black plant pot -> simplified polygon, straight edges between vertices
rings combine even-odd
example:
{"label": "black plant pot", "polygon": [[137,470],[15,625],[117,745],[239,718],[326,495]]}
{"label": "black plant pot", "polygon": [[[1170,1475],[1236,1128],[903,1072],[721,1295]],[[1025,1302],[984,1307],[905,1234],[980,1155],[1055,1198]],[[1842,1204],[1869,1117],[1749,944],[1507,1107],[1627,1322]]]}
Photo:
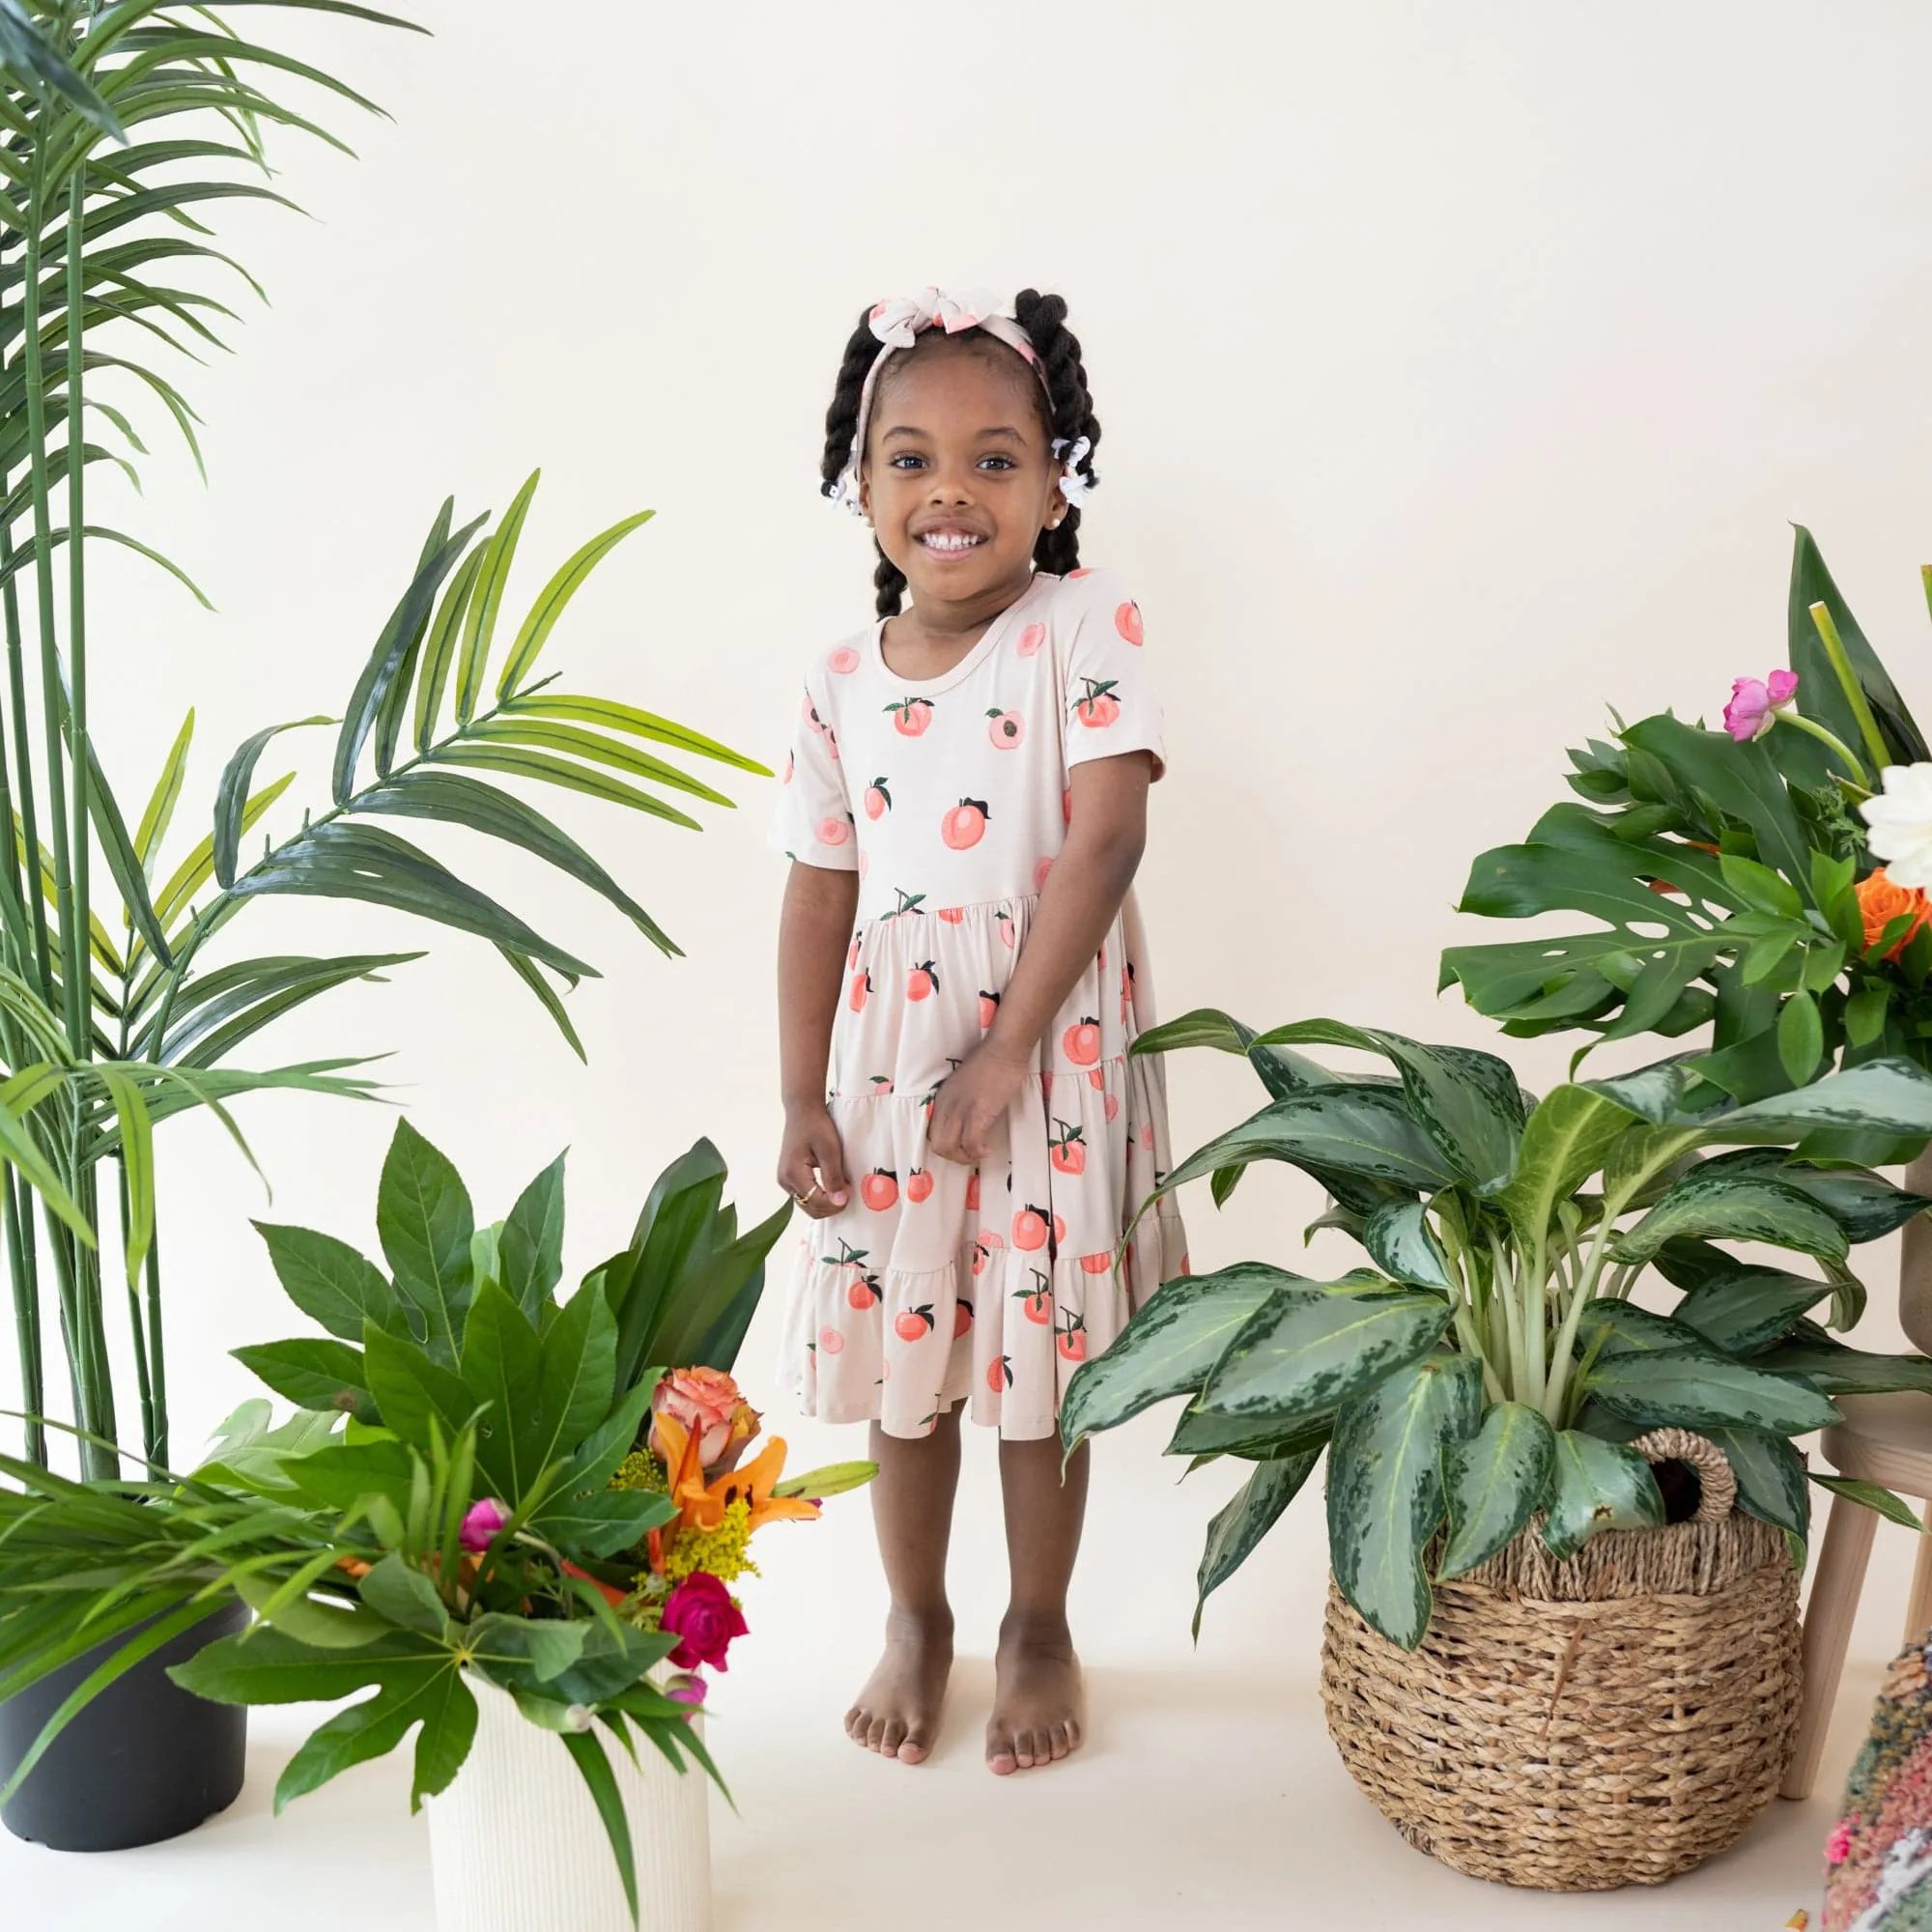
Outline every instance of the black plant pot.
{"label": "black plant pot", "polygon": [[[86,1706],[52,1744],[0,1815],[13,1835],[63,1851],[111,1851],[154,1843],[188,1832],[234,1802],[243,1783],[246,1708],[209,1703],[177,1687],[164,1673],[215,1639],[240,1634],[249,1620],[245,1605],[230,1605],[147,1657]],[[10,1778],[53,1712],[113,1651],[147,1624],[97,1647],[0,1706],[0,1784]]]}

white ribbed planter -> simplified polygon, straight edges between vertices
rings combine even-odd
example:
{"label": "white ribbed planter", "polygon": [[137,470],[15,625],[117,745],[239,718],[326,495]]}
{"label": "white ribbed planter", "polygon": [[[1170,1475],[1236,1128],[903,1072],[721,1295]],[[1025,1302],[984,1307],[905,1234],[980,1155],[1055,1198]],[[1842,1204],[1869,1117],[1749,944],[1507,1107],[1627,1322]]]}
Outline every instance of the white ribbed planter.
{"label": "white ribbed planter", "polygon": [[[582,1778],[557,1737],[526,1722],[509,1696],[470,1675],[467,1679],[478,1704],[478,1727],[472,1749],[452,1786],[427,1804],[439,1932],[632,1932],[632,1920],[607,1836]],[[632,1822],[639,1900],[639,1932],[711,1932],[707,1779],[696,1766],[682,1776],[649,1744],[637,1740],[638,1765],[601,1725],[598,1730]]]}

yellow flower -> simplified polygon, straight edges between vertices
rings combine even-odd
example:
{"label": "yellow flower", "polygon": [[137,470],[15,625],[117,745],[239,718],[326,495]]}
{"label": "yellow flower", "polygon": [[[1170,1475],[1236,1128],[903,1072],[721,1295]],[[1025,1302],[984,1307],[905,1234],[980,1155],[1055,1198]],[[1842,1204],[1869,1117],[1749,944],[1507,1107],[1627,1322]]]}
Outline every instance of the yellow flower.
{"label": "yellow flower", "polygon": [[727,1583],[744,1574],[759,1574],[749,1553],[751,1505],[748,1499],[740,1496],[725,1506],[719,1526],[709,1529],[669,1529],[664,1540],[664,1578],[672,1585],[695,1572],[703,1571]]}

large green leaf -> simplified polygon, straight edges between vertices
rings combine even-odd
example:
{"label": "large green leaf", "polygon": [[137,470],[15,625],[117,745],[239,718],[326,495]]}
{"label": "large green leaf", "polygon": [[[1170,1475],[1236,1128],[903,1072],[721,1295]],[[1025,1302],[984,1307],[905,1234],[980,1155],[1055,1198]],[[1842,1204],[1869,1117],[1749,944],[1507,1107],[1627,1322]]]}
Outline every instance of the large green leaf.
{"label": "large green leaf", "polygon": [[1738,1508],[1803,1539],[1809,1534],[1809,1502],[1804,1460],[1792,1443],[1781,1435],[1759,1430],[1707,1426],[1698,1432],[1722,1451],[1738,1483]]}
{"label": "large green leaf", "polygon": [[1492,1557],[1515,1538],[1546,1495],[1554,1457],[1556,1436],[1540,1410],[1521,1403],[1506,1402],[1490,1406],[1474,1435],[1447,1447],[1444,1458],[1448,1534],[1437,1563],[1438,1581],[1461,1576]]}
{"label": "large green leaf", "polygon": [[1434,1592],[1422,1558],[1445,1515],[1442,1460],[1446,1448],[1475,1431],[1481,1408],[1481,1372],[1473,1359],[1436,1355],[1397,1369],[1343,1407],[1330,1447],[1327,1504],[1331,1562],[1338,1586],[1367,1623],[1407,1650],[1419,1645],[1429,1621]]}
{"label": "large green leaf", "polygon": [[1860,1350],[1834,1341],[1815,1324],[1801,1321],[1792,1337],[1752,1357],[1750,1366],[1774,1377],[1800,1377],[1826,1394],[1878,1394],[1910,1390],[1932,1393],[1932,1359],[1917,1354],[1892,1355]]}
{"label": "large green leaf", "polygon": [[564,1155],[560,1154],[520,1195],[504,1224],[498,1246],[502,1284],[529,1321],[536,1321],[541,1307],[560,1279],[564,1215]]}
{"label": "large green leaf", "polygon": [[1708,1164],[1681,1178],[1634,1228],[1618,1236],[1610,1245],[1611,1258],[1623,1264],[1646,1263],[1667,1239],[1686,1237],[1761,1241],[1839,1262],[1848,1252],[1847,1236],[1835,1218],[1798,1188],[1764,1175],[1713,1171]]}
{"label": "large green leaf", "polygon": [[[1795,530],[1788,614],[1789,665],[1800,676],[1798,709],[1856,750],[1861,750],[1861,734],[1848,699],[1832,666],[1809,611],[1822,601],[1831,612],[1854,674],[1864,693],[1895,762],[1906,764],[1932,759],[1932,753],[1893,681],[1846,605],[1809,530],[1800,525]],[[1802,747],[1814,746],[1810,766],[1796,760],[1810,783],[1820,783],[1836,763],[1820,756],[1825,748],[1797,733],[1777,733],[1794,742],[1779,748],[1781,759],[1790,766]]]}
{"label": "large green leaf", "polygon": [[629,734],[719,761],[763,778],[773,776],[767,767],[689,727],[611,698],[559,693],[544,686],[507,699],[501,707],[506,715],[560,719]]}
{"label": "large green leaf", "polygon": [[438,1431],[445,1443],[455,1438],[477,1412],[478,1404],[462,1378],[413,1344],[370,1324],[364,1335],[364,1372],[384,1426],[423,1456],[432,1456]]}
{"label": "large green leaf", "polygon": [[1740,1364],[1712,1350],[1708,1355],[1691,1351],[1662,1353],[1605,1352],[1580,1376],[1577,1387],[1626,1419],[1654,1427],[1669,1426],[1697,1429],[1710,1424],[1757,1428],[1791,1436],[1838,1422],[1839,1412],[1823,1395],[1757,1366]]}
{"label": "large green leaf", "polygon": [[1453,1295],[1458,1292],[1442,1251],[1429,1223],[1427,1208],[1421,1202],[1402,1201],[1384,1204],[1368,1216],[1360,1237],[1377,1268],[1395,1281],[1437,1290]]}
{"label": "large green leaf", "polygon": [[1280,1288],[1243,1326],[1214,1368],[1196,1406],[1210,1414],[1285,1423],[1341,1406],[1384,1378],[1426,1354],[1446,1331],[1452,1316],[1448,1303],[1435,1294],[1400,1290],[1366,1293],[1345,1287]]}
{"label": "large green leaf", "polygon": [[1730,1354],[1749,1355],[1765,1348],[1788,1330],[1798,1319],[1834,1292],[1832,1283],[1775,1269],[1740,1266],[1727,1273],[1712,1277],[1687,1292],[1673,1313],[1674,1319],[1694,1329],[1715,1347]]}
{"label": "large green leaf", "polygon": [[1525,1125],[1510,1180],[1495,1197],[1526,1253],[1544,1242],[1559,1203],[1568,1200],[1604,1163],[1613,1143],[1634,1124],[1631,1112],[1612,1096],[1581,1086],[1567,1084],[1554,1089],[1538,1103]]}
{"label": "large green leaf", "polygon": [[523,484],[499,526],[483,548],[481,568],[469,607],[457,669],[455,698],[458,721],[466,726],[472,719],[483,684],[488,659],[509,574],[531,500],[542,476],[537,469]]}
{"label": "large green leaf", "polygon": [[1336,1174],[1392,1183],[1401,1188],[1435,1191],[1459,1179],[1408,1111],[1402,1094],[1384,1088],[1354,1086],[1313,1090],[1281,1099],[1196,1151],[1170,1173],[1162,1186],[1170,1189],[1223,1169],[1264,1159],[1282,1159],[1316,1175]]}
{"label": "large green leaf", "polygon": [[656,1361],[712,1367],[729,1373],[765,1286],[764,1261],[790,1221],[793,1205],[787,1200],[763,1222],[693,1263],[661,1302],[648,1354]]}
{"label": "large green leaf", "polygon": [[1421,1044],[1401,1036],[1323,1019],[1278,1027],[1259,1037],[1256,1044],[1273,1047],[1323,1042],[1379,1054],[1397,1066],[1409,1112],[1459,1176],[1486,1191],[1501,1186],[1511,1173],[1528,1107],[1510,1066],[1497,1057],[1471,1049]]}
{"label": "large green leaf", "polygon": [[607,1490],[603,1492],[580,1495],[560,1494],[534,1515],[529,1527],[563,1549],[600,1558],[612,1556],[640,1545],[648,1531],[675,1520],[679,1509],[667,1497],[642,1492]]}
{"label": "large green leaf", "polygon": [[1229,1455],[1251,1461],[1274,1460],[1319,1450],[1329,1439],[1335,1419],[1333,1410],[1283,1424],[1264,1418],[1225,1417],[1187,1407],[1180,1412],[1163,1454],[1171,1456],[1184,1455],[1198,1460]]}
{"label": "large green leaf", "polygon": [[427,1348],[438,1361],[453,1365],[460,1350],[464,1321],[474,1286],[470,1243],[475,1225],[469,1194],[453,1165],[404,1119],[398,1121],[379,1184],[377,1217],[379,1237],[399,1292],[420,1312],[427,1324]]}
{"label": "large green leaf", "polygon": [[1804,1137],[1839,1130],[1876,1133],[1907,1140],[1932,1136],[1932,1074],[1906,1059],[1887,1056],[1832,1073],[1806,1087],[1749,1103],[1697,1124],[1704,1144],[1761,1145],[1798,1141],[1803,1154]]}
{"label": "large green leaf", "polygon": [[343,1341],[361,1342],[365,1321],[399,1333],[409,1333],[402,1303],[381,1269],[344,1241],[303,1227],[279,1227],[270,1221],[254,1221],[255,1232],[269,1244],[269,1259],[284,1293],[311,1320]]}
{"label": "large green leaf", "polygon": [[729,806],[732,802],[725,794],[621,739],[558,721],[511,713],[476,721],[472,735],[485,742],[498,742],[560,753],[596,765],[606,765],[717,805]]}
{"label": "large green leaf", "polygon": [[557,1418],[545,1412],[541,1344],[536,1327],[523,1314],[516,1301],[495,1282],[485,1282],[474,1295],[464,1324],[460,1369],[462,1379],[475,1405],[490,1411],[477,1442],[477,1466],[496,1493],[515,1510],[554,1455]]}
{"label": "large green leaf", "polygon": [[1557,1434],[1543,1538],[1552,1553],[1562,1558],[1574,1554],[1598,1529],[1656,1527],[1666,1520],[1662,1499],[1648,1463],[1635,1449],[1607,1442],[1575,1430],[1564,1430]]}
{"label": "large green leaf", "polygon": [[1808,1480],[1837,1496],[1870,1509],[1903,1528],[1923,1533],[1926,1526],[1910,1505],[1889,1490],[1864,1479],[1810,1471]]}
{"label": "large green leaf", "polygon": [[279,955],[239,961],[189,980],[175,1000],[175,1023],[165,1041],[156,1047],[151,1033],[144,1037],[154,1057],[167,1063],[183,1061],[191,1065],[212,1064],[263,1026],[318,995],[357,980],[376,980],[384,970],[423,957],[417,952],[321,957]]}
{"label": "large green leaf", "polygon": [[273,1391],[304,1409],[351,1412],[370,1418],[373,1408],[362,1351],[337,1340],[304,1338],[232,1350],[233,1356]]}
{"label": "large green leaf", "polygon": [[1791,1157],[1775,1148],[1744,1148],[1711,1158],[1703,1171],[1769,1175],[1802,1192],[1832,1213],[1855,1245],[1883,1237],[1932,1207],[1932,1199],[1901,1189],[1869,1169],[1855,1167],[1822,1167]]}
{"label": "large green leaf", "polygon": [[1298,1492],[1321,1458],[1318,1449],[1258,1463],[1241,1491],[1211,1520],[1197,1577],[1197,1601],[1192,1629],[1197,1639],[1207,1598],[1238,1569]]}
{"label": "large green leaf", "polygon": [[499,699],[509,699],[526,679],[540,652],[570,600],[595,568],[624,538],[651,519],[655,512],[645,511],[629,516],[586,543],[555,572],[534,603],[512,647],[497,686]]}
{"label": "large green leaf", "polygon": [[424,639],[415,675],[413,738],[419,753],[428,753],[434,741],[441,703],[456,658],[458,641],[482,566],[490,554],[487,543],[466,557],[451,578]]}
{"label": "large green leaf", "polygon": [[1166,1285],[1139,1310],[1107,1350],[1077,1368],[1063,1398],[1060,1421],[1062,1438],[1069,1451],[1091,1434],[1116,1427],[1161,1400],[1199,1390],[1228,1347],[1251,1318],[1278,1290],[1303,1285],[1304,1278],[1264,1264],[1244,1263],[1210,1273],[1184,1277]]}

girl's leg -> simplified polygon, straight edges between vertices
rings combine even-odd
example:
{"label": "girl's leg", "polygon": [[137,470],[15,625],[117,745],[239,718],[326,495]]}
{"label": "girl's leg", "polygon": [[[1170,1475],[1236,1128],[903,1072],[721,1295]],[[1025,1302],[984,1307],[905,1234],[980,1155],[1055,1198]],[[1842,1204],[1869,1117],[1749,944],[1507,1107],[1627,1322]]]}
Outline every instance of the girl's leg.
{"label": "girl's leg", "polygon": [[947,1552],[960,1462],[960,1416],[956,1407],[941,1413],[930,1435],[911,1439],[888,1436],[875,1422],[871,1431],[871,1454],[880,1470],[870,1487],[877,1537],[891,1595],[885,1654],[845,1719],[848,1735],[865,1747],[906,1763],[920,1763],[931,1750],[952,1659],[952,1617],[946,1592]]}
{"label": "girl's leg", "polygon": [[1066,1619],[1066,1597],[1081,1535],[1088,1486],[1089,1457],[1085,1444],[1070,1461],[1062,1481],[1060,1440],[1052,1436],[1038,1441],[1002,1441],[1001,1465],[1010,1573],[1009,1605],[1000,1633],[995,1703],[987,1733],[988,1767],[999,1776],[1064,1758],[1081,1743],[1083,1717],[1082,1678]]}

